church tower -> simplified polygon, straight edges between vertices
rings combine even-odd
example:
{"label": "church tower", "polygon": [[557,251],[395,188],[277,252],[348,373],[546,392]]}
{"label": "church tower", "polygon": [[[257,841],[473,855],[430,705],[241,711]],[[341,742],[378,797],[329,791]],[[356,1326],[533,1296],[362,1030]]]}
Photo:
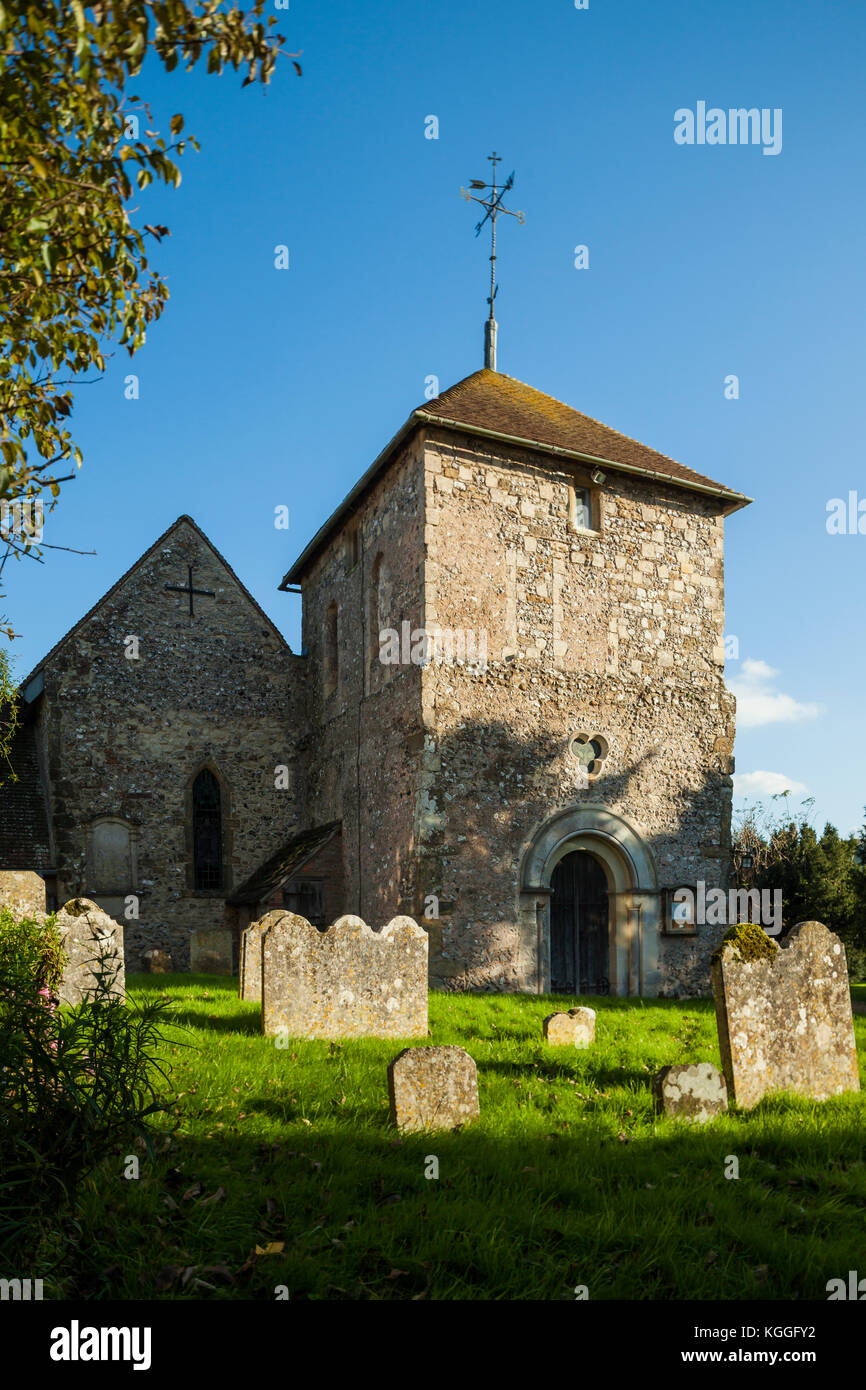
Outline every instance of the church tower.
{"label": "church tower", "polygon": [[750,500],[503,373],[484,368],[418,408],[291,568],[280,587],[302,587],[305,648],[310,654],[307,810],[313,824],[342,822],[346,907],[378,925],[400,911],[418,916],[430,934],[432,983],[449,989],[669,995],[706,987],[708,960],[720,930],[681,920],[672,899],[677,887],[725,887],[729,858],[734,702],[724,686],[724,518]]}

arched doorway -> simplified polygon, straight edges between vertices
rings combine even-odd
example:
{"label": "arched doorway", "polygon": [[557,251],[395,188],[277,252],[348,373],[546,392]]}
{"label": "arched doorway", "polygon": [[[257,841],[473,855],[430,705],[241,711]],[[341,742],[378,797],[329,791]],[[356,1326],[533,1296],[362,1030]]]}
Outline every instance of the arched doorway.
{"label": "arched doorway", "polygon": [[[561,809],[538,827],[524,846],[520,879],[519,938],[522,988],[532,992],[597,993],[607,977],[610,995],[658,995],[661,979],[659,968],[659,892],[652,852],[640,832],[621,815],[602,804],[587,803]],[[584,935],[584,963],[580,960],[582,924]],[[569,974],[568,949],[574,962]],[[608,961],[607,969],[597,961]]]}
{"label": "arched doorway", "polygon": [[599,860],[586,850],[577,849],[564,855],[556,865],[551,876],[550,923],[550,987],[552,993],[590,995],[610,993],[610,942],[608,885],[605,873]]}

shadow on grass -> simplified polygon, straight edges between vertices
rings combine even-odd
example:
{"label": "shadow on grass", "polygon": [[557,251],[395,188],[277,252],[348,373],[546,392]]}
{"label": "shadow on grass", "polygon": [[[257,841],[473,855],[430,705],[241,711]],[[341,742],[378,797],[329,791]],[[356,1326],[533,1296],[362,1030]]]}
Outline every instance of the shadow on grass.
{"label": "shadow on grass", "polygon": [[[275,1142],[226,1133],[208,1140],[181,1134],[139,1184],[93,1190],[70,1273],[75,1295],[90,1298],[273,1298],[276,1285],[286,1284],[293,1299],[573,1299],[574,1284],[587,1283],[591,1298],[765,1299],[824,1298],[826,1280],[854,1267],[863,1242],[856,1218],[864,1188],[858,1128],[837,1113],[816,1133],[788,1128],[782,1102],[700,1129],[670,1125],[620,1142],[586,1126],[560,1134],[496,1135],[477,1124],[458,1132],[399,1136],[376,1111],[316,1119],[311,1127],[266,1097],[251,1103],[285,1127]],[[201,1290],[179,1283],[182,1266],[214,1267],[218,1257],[229,1276],[201,1276],[215,1286]],[[739,1156],[739,1182],[724,1174],[732,1152]],[[431,1155],[439,1162],[436,1181],[427,1178]],[[188,1200],[183,1194],[197,1182],[201,1192]]]}
{"label": "shadow on grass", "polygon": [[185,1009],[181,1006],[177,1006],[171,1010],[169,1018],[170,1023],[195,1029],[208,1030],[229,1034],[235,1034],[262,1037],[261,1019],[259,1013],[237,1016],[209,1016],[194,1010]]}
{"label": "shadow on grass", "polygon": [[[649,1085],[650,1074],[638,1068],[597,1066],[586,1051],[562,1048],[564,1055],[561,1061],[554,1059],[535,1062],[518,1060],[511,1061],[478,1060],[476,1064],[479,1074],[493,1073],[515,1078],[536,1078],[549,1081],[584,1081],[600,1086],[620,1086],[627,1087],[639,1084]],[[586,1066],[576,1073],[574,1063],[577,1058],[586,1060]]]}

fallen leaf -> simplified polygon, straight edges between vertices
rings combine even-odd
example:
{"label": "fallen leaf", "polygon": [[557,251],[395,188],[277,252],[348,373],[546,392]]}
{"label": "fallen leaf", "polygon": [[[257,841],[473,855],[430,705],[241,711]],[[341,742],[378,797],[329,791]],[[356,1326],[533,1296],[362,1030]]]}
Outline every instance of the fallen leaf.
{"label": "fallen leaf", "polygon": [[255,1252],[256,1256],[279,1254],[283,1252],[285,1245],[284,1241],[269,1242],[265,1247],[256,1245]]}
{"label": "fallen leaf", "polygon": [[208,1204],[222,1200],[226,1195],[226,1191],[223,1187],[219,1187],[215,1192],[208,1197],[202,1198],[197,1205],[203,1205]]}

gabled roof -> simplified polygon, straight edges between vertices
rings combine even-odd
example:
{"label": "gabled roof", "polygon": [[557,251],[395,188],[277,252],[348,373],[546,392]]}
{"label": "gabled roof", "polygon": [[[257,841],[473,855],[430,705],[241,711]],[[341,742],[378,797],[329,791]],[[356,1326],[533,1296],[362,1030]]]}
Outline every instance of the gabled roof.
{"label": "gabled roof", "polygon": [[331,534],[343,523],[414,431],[424,426],[444,426],[572,460],[592,463],[662,481],[717,498],[726,513],[747,505],[752,499],[730,489],[512,377],[484,368],[460,381],[435,398],[416,408],[403,426],[316,535],[285,576],[279,588],[298,583]]}
{"label": "gabled roof", "polygon": [[236,574],[229,563],[190,516],[183,514],[156,539],[153,543],[49,651],[20,684],[20,689],[24,690],[30,682],[82,628],[95,613],[117,592],[133,573],[143,565],[177,528],[184,525],[192,529],[207,546],[222,565],[248,601],[287,650],[292,651],[285,639]]}
{"label": "gabled roof", "polygon": [[227,896],[227,902],[233,905],[269,902],[276,891],[289,879],[301,871],[304,865],[341,830],[341,821],[333,821],[322,826],[296,833],[273,855],[267,860],[235,890]]}

